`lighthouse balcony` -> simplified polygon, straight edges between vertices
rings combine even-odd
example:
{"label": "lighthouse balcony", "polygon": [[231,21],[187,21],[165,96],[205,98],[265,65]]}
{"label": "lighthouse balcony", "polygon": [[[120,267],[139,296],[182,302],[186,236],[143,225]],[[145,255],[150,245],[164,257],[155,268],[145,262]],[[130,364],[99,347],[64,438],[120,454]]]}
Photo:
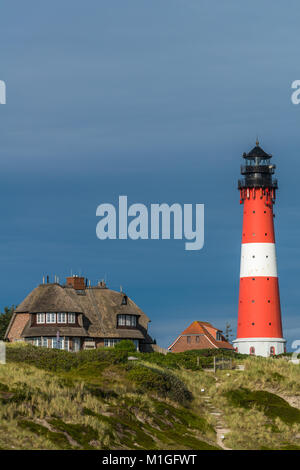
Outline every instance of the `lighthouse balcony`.
{"label": "lighthouse balcony", "polygon": [[239,180],[238,181],[238,189],[251,188],[270,188],[277,189],[278,187],[278,183],[277,179],[272,179],[269,175],[265,175],[254,173],[252,176],[248,175],[245,179]]}

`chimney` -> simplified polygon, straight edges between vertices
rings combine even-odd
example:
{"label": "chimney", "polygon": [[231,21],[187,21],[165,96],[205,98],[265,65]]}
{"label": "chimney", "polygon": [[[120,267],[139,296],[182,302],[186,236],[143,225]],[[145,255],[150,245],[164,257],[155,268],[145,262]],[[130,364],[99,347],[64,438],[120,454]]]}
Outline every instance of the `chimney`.
{"label": "chimney", "polygon": [[85,290],[85,279],[84,277],[80,277],[76,275],[72,275],[74,276],[68,277],[66,279],[66,283],[67,285],[72,287],[77,290]]}

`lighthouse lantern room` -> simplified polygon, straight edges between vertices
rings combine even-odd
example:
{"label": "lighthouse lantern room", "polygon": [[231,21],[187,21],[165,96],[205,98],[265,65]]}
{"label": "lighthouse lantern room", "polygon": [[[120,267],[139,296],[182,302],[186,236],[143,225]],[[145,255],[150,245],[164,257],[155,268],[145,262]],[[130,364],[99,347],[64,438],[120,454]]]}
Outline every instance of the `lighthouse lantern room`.
{"label": "lighthouse lantern room", "polygon": [[240,192],[240,202],[243,206],[243,223],[240,274],[237,339],[233,342],[237,351],[241,353],[263,356],[271,356],[285,352],[285,341],[282,331],[281,312],[276,257],[273,212],[277,187],[277,180],[273,178],[275,167],[271,162],[272,155],[267,154],[259,145],[258,140],[255,147],[247,154],[242,154],[246,164],[241,166],[241,172],[243,179],[238,182],[238,188]]}

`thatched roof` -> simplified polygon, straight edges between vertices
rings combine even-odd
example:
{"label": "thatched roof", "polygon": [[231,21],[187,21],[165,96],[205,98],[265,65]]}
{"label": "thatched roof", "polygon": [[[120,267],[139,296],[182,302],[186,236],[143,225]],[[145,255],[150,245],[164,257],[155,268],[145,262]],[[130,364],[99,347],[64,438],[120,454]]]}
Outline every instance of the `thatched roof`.
{"label": "thatched roof", "polygon": [[82,313],[82,311],[79,307],[66,292],[66,289],[57,284],[42,284],[33,290],[16,309],[16,313],[23,313],[28,312],[32,313],[47,312],[71,312]]}
{"label": "thatched roof", "polygon": [[[15,314],[22,313],[67,312],[73,312],[82,314],[80,321],[80,328],[68,325],[67,327],[61,326],[31,326],[27,324],[22,334],[23,337],[31,336],[52,335],[52,328],[55,336],[58,328],[61,335],[83,336],[99,338],[107,337],[112,338],[130,338],[143,339],[147,342],[152,343],[152,339],[147,334],[149,319],[143,311],[127,296],[127,304],[122,305],[123,293],[118,292],[105,288],[97,286],[87,288],[83,291],[79,291],[70,286],[64,286],[57,284],[43,284],[35,288],[15,310]],[[130,314],[138,316],[138,329],[116,328],[118,314]]]}

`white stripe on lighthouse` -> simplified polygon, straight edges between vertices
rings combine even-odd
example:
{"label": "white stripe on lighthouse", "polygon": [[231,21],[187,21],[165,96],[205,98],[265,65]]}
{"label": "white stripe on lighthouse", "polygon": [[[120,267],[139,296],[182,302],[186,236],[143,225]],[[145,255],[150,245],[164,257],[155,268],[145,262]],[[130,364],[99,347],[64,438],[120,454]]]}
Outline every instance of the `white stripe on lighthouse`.
{"label": "white stripe on lighthouse", "polygon": [[242,245],[241,252],[241,256],[240,277],[253,277],[258,276],[273,277],[277,277],[277,267],[275,245],[274,243],[247,243]]}

